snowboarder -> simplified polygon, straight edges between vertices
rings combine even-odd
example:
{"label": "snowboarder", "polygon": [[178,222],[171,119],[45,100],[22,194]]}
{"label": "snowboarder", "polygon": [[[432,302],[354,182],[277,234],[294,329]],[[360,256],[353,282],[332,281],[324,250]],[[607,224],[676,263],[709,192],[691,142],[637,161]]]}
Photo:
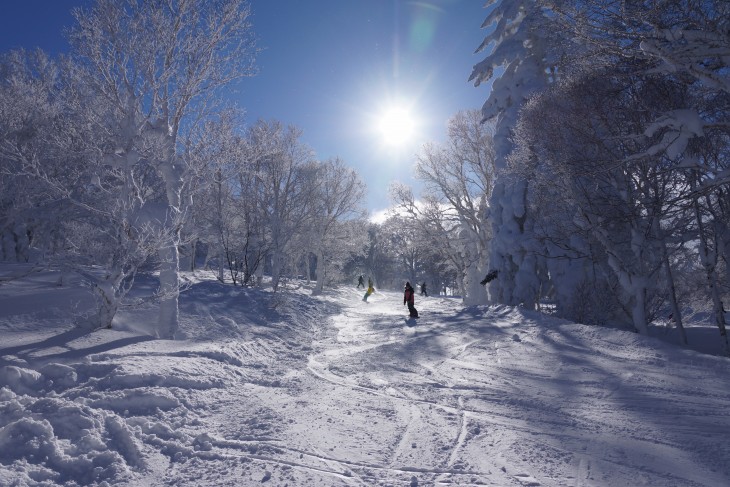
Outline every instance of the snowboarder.
{"label": "snowboarder", "polygon": [[372,294],[374,293],[374,288],[371,280],[369,280],[369,286],[363,298],[363,301],[367,302],[368,297]]}
{"label": "snowboarder", "polygon": [[420,293],[423,297],[424,296],[428,297],[426,286],[426,284],[424,281],[420,286]]}
{"label": "snowboarder", "polygon": [[364,278],[361,274],[358,279],[358,283],[357,288],[359,289],[361,285],[364,289],[365,288],[364,283]]}
{"label": "snowboarder", "polygon": [[418,313],[414,305],[415,297],[414,290],[410,283],[411,282],[406,282],[405,286],[404,295],[404,305],[407,304],[409,312],[410,317],[414,318],[418,318]]}

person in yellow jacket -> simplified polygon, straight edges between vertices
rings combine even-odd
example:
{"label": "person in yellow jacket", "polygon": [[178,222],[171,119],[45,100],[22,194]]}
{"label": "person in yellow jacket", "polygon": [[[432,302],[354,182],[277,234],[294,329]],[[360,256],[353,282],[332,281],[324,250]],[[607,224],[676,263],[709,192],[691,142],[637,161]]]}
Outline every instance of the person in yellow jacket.
{"label": "person in yellow jacket", "polygon": [[372,294],[374,293],[374,289],[373,285],[372,280],[369,280],[369,285],[367,290],[363,298],[363,301],[367,302],[368,297]]}

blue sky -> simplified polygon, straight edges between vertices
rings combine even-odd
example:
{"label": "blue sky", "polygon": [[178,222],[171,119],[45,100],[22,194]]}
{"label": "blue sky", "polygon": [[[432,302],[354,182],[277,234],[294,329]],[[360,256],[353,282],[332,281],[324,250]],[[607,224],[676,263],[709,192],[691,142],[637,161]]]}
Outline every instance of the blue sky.
{"label": "blue sky", "polygon": [[[489,95],[486,87],[475,88],[468,80],[472,66],[484,57],[473,53],[485,36],[480,26],[486,16],[483,0],[252,0],[253,24],[262,51],[257,62],[259,75],[241,81],[234,96],[238,104],[246,109],[248,122],[259,118],[280,120],[303,129],[303,140],[313,148],[320,159],[338,156],[359,172],[368,186],[367,208],[373,212],[389,206],[387,188],[394,179],[418,187],[412,177],[413,156],[425,141],[444,141],[447,118],[461,109],[478,109]],[[55,54],[68,48],[62,30],[72,24],[71,7],[90,5],[90,0],[4,0],[0,20],[0,50],[38,47]],[[384,110],[395,103],[407,105],[417,122],[415,133],[408,143],[396,147],[385,144],[375,128]]]}

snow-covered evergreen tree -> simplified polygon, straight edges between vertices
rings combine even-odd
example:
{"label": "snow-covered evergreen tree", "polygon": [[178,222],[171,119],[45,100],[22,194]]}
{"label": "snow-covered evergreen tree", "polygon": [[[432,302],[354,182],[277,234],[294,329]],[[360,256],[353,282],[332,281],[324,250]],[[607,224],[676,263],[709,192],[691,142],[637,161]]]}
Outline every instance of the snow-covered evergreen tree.
{"label": "snow-covered evergreen tree", "polygon": [[[558,32],[549,30],[547,18],[539,2],[534,0],[490,0],[485,6],[491,10],[482,26],[490,31],[476,52],[487,51],[486,59],[474,66],[470,79],[476,86],[491,82],[491,93],[481,110],[484,120],[495,120],[494,142],[497,168],[505,168],[507,158],[513,147],[511,139],[512,131],[517,122],[520,108],[531,95],[545,88],[555,78],[560,44]],[[533,222],[526,205],[528,182],[524,180],[511,181],[498,176],[489,203],[489,215],[494,227],[491,248],[490,267],[499,271],[499,277],[492,282],[490,289],[493,300],[510,304],[522,303],[529,308],[535,307],[544,275],[532,235]]]}

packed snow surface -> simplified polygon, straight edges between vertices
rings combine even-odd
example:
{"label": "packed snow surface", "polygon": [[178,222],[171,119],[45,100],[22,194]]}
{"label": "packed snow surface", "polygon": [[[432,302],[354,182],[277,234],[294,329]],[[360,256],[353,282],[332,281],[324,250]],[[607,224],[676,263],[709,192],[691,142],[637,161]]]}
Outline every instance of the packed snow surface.
{"label": "packed snow surface", "polygon": [[[362,291],[344,287],[315,298],[304,283],[291,283],[281,293],[232,287],[199,272],[181,298],[181,328],[186,338],[167,342],[149,336],[157,313],[153,305],[119,312],[113,329],[84,334],[72,325],[75,318],[91,305],[86,291],[73,281],[57,286],[58,276],[46,270],[0,284],[0,486],[107,485],[154,486],[396,486],[471,485],[504,486],[730,486],[730,359],[684,349],[630,332],[580,325],[505,306],[464,308],[456,298],[416,297],[421,318],[409,321],[400,293],[377,292],[363,303]],[[2,266],[6,276],[20,267]],[[155,283],[141,281],[138,292]]]}

